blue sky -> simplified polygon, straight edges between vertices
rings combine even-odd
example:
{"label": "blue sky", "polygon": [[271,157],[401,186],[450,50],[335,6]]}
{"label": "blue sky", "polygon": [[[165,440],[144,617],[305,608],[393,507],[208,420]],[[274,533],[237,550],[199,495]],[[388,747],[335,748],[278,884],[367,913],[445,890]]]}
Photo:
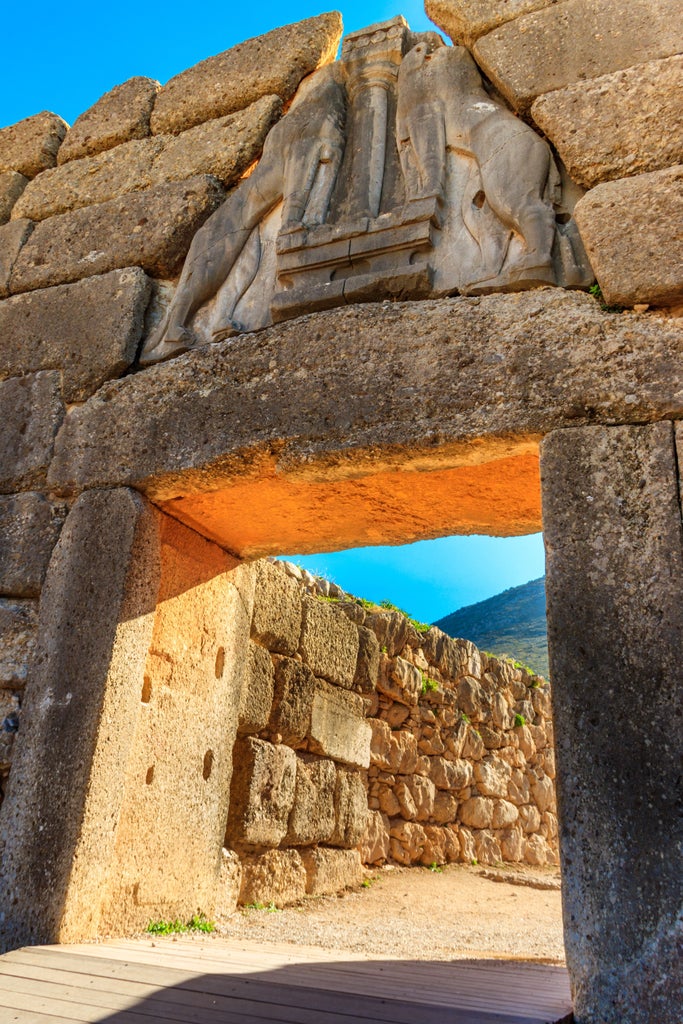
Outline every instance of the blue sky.
{"label": "blue sky", "polygon": [[[0,72],[0,127],[47,108],[71,122],[109,89],[132,76],[143,75],[164,81],[200,60],[271,28],[339,8],[348,32],[402,13],[415,31],[431,28],[420,0],[355,0],[327,6],[320,0],[296,0],[288,4],[266,0],[253,4],[208,0],[196,5],[169,0],[146,5],[138,0],[119,0],[114,4],[37,0],[29,6],[8,3],[2,17],[4,42]],[[313,571],[322,572],[353,593],[377,600],[387,598],[424,621],[432,621],[453,610],[544,574],[542,539],[538,536],[523,538],[449,538],[397,548],[370,548],[345,553],[296,559]]]}

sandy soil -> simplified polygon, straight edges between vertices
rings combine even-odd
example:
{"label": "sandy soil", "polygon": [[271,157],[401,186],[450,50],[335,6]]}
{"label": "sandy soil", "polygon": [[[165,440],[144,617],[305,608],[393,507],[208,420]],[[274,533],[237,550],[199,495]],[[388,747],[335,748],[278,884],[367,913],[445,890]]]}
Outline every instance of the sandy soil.
{"label": "sandy soil", "polygon": [[[564,963],[559,878],[555,869],[491,870],[451,864],[439,873],[419,868],[379,869],[368,877],[368,887],[339,897],[309,898],[301,905],[279,911],[244,909],[218,924],[216,936],[275,943],[290,943],[351,951],[372,956],[433,960],[463,957],[508,957]],[[493,874],[504,882],[485,877],[485,873]]]}

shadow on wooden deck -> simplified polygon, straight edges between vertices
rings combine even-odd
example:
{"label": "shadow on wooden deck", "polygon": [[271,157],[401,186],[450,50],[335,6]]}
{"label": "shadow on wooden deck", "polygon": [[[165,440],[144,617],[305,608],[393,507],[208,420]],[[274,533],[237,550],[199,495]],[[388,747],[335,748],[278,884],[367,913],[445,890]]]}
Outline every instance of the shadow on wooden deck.
{"label": "shadow on wooden deck", "polygon": [[275,1024],[514,1024],[569,1024],[571,1019],[568,977],[564,968],[536,963],[489,960],[422,961],[370,960],[334,951],[303,951],[293,947],[210,941],[204,943],[163,941],[157,942],[119,942],[94,945],[23,948],[0,957],[0,1024],[171,1024]]}

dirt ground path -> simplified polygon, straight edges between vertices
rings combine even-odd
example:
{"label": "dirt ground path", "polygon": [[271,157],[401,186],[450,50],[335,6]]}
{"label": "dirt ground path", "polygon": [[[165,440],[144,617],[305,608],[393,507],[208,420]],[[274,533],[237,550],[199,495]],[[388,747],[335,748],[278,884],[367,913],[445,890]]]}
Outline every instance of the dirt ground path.
{"label": "dirt ground path", "polygon": [[[508,957],[564,963],[559,877],[555,869],[527,869],[522,873],[507,869],[493,871],[461,865],[451,865],[438,872],[417,868],[377,869],[366,888],[340,896],[308,899],[301,905],[279,911],[263,909],[242,909],[218,925],[216,936],[274,943],[290,943],[348,951],[387,958],[437,960],[471,957]],[[488,872],[506,881],[484,877]]]}

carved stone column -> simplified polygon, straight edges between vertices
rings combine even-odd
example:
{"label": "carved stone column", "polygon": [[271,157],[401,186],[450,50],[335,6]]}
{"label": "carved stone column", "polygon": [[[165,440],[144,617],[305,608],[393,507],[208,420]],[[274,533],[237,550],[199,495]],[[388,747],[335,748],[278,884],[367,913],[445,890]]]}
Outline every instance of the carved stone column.
{"label": "carved stone column", "polygon": [[576,1024],[676,1024],[680,1021],[683,929],[680,914],[681,876],[680,756],[683,716],[683,537],[673,423],[664,422],[646,426],[592,427],[558,431],[547,436],[542,449],[543,516],[547,557],[548,626],[555,723],[566,953],[574,991]]}

